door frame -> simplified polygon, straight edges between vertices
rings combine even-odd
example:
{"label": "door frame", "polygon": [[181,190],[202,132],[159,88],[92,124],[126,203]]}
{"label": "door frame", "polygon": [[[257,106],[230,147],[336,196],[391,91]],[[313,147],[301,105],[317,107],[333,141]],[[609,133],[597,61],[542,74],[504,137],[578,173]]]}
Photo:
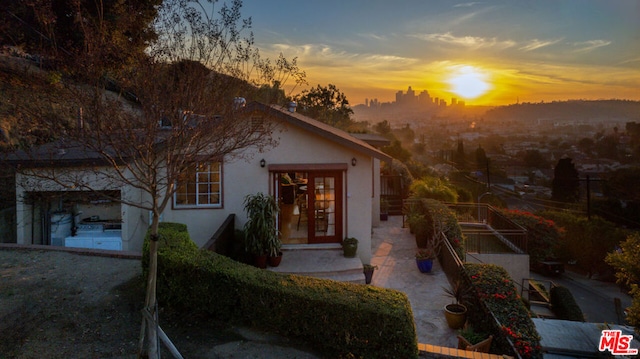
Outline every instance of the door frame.
{"label": "door frame", "polygon": [[[292,172],[301,172],[308,173],[309,181],[310,184],[312,177],[322,177],[323,173],[327,177],[334,176],[336,180],[336,205],[335,214],[336,218],[335,231],[330,240],[315,241],[315,222],[314,203],[310,198],[314,196],[308,195],[307,217],[308,225],[308,233],[307,244],[337,244],[342,243],[347,226],[347,200],[346,196],[347,190],[347,177],[346,173],[349,167],[347,163],[332,163],[330,164],[268,164],[270,187],[270,193],[276,196],[280,195],[279,190],[279,173]],[[277,222],[278,228],[281,228],[281,218],[278,214]],[[313,187],[308,184],[307,187],[308,194],[311,193]]]}

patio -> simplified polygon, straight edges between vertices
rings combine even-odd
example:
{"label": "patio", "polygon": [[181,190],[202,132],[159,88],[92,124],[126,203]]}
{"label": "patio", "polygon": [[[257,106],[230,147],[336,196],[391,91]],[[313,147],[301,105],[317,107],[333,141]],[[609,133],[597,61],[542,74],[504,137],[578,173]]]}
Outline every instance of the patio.
{"label": "patio", "polygon": [[447,326],[444,314],[444,306],[452,301],[445,295],[443,287],[448,287],[449,283],[445,274],[441,269],[438,261],[434,261],[432,272],[427,274],[420,273],[415,262],[416,243],[414,237],[407,228],[402,228],[402,216],[389,216],[389,220],[381,222],[380,226],[373,229],[372,244],[372,264],[378,267],[373,276],[372,285],[398,290],[406,294],[411,304],[414,316],[419,343],[452,348],[457,348],[456,331],[451,329]]}

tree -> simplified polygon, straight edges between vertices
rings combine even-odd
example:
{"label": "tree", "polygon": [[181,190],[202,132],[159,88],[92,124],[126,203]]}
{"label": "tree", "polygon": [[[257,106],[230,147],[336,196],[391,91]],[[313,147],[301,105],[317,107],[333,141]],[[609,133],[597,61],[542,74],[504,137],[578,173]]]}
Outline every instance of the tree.
{"label": "tree", "polygon": [[[272,135],[275,124],[269,120],[256,125],[241,115],[241,102],[233,101],[237,96],[254,91],[259,81],[270,84],[275,80],[291,76],[298,82],[305,78],[294,63],[279,61],[274,65],[260,57],[249,32],[251,21],[241,17],[242,0],[210,5],[210,13],[199,1],[165,0],[159,8],[156,23],[158,38],[145,52],[133,57],[134,66],[122,69],[111,68],[111,62],[92,53],[77,59],[78,71],[89,84],[79,84],[66,79],[63,90],[72,93],[83,115],[77,126],[62,133],[58,142],[24,151],[19,155],[29,158],[49,156],[44,162],[55,160],[68,151],[78,151],[92,161],[91,165],[80,168],[18,168],[22,173],[38,180],[44,186],[51,182],[66,190],[84,190],[121,203],[151,212],[149,260],[149,271],[145,301],[146,318],[157,318],[156,296],[158,231],[160,216],[173,197],[184,174],[201,164],[246,156],[244,149],[251,147],[261,150],[277,144]],[[157,324],[154,319],[143,319],[140,343],[141,353],[146,339],[149,357],[158,357]],[[134,104],[106,90],[108,82],[103,75],[107,70],[111,71],[111,77],[135,94],[137,100]],[[97,39],[107,30],[93,22],[83,28],[85,39]],[[142,194],[134,197],[132,193],[115,194],[101,190],[105,183],[110,188],[133,188]],[[49,128],[55,124],[39,122],[40,127]]]}
{"label": "tree", "polygon": [[453,156],[453,162],[461,169],[465,169],[466,167],[466,157],[464,149],[464,145],[462,140],[458,140],[457,143],[457,149]]}
{"label": "tree", "polygon": [[[5,28],[0,31],[2,43],[24,46],[28,52],[35,52],[41,55],[46,54],[49,59],[60,64],[67,64],[67,70],[73,71],[73,64],[77,58],[91,53],[101,57],[103,64],[118,68],[131,64],[131,59],[143,53],[147,47],[157,36],[153,26],[161,0],[104,0],[99,2],[86,0],[35,0],[6,2],[0,12],[0,18]],[[92,30],[100,29],[99,33]]]}
{"label": "tree", "polygon": [[537,150],[526,150],[523,156],[524,161],[526,166],[539,169],[549,168],[549,162],[547,158],[543,156],[541,152]]}
{"label": "tree", "polygon": [[379,122],[374,125],[373,130],[375,131],[379,134],[388,138],[393,137],[391,133],[391,128],[390,123],[386,120],[384,120]]}
{"label": "tree", "polygon": [[552,199],[557,201],[566,202],[577,202],[579,199],[579,174],[573,163],[571,158],[561,158],[554,169],[554,177],[552,181]]}
{"label": "tree", "polygon": [[326,88],[319,85],[309,90],[304,90],[296,99],[298,103],[298,111],[308,116],[337,128],[347,130],[354,123],[350,117],[353,113],[345,94],[340,91],[335,85],[329,84]]}
{"label": "tree", "polygon": [[627,237],[625,241],[621,243],[619,248],[607,255],[606,262],[616,269],[616,275],[618,283],[630,289],[630,293],[633,298],[631,307],[627,311],[627,321],[636,328],[640,328],[640,289],[639,285],[640,281],[640,251],[637,250],[640,248],[640,233],[634,232]]}
{"label": "tree", "polygon": [[479,145],[475,152],[476,160],[476,165],[479,169],[482,168],[486,167],[487,165],[488,158],[487,158],[485,150],[480,146]]}
{"label": "tree", "polygon": [[406,163],[411,159],[411,154],[408,150],[404,148],[399,140],[393,139],[390,145],[382,147],[381,150],[395,159],[401,162]]}
{"label": "tree", "polygon": [[412,182],[409,189],[412,197],[417,198],[429,198],[445,202],[455,203],[458,199],[458,195],[456,189],[448,182],[436,177],[424,177],[420,179]]}

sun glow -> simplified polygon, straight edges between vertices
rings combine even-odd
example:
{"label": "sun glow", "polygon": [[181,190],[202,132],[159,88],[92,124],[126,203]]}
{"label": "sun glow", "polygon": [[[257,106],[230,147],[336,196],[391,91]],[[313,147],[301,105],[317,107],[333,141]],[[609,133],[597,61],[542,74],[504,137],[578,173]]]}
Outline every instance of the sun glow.
{"label": "sun glow", "polygon": [[450,91],[466,99],[474,99],[484,94],[491,89],[491,85],[488,81],[488,76],[480,70],[472,66],[462,66],[455,69],[447,81],[450,86]]}

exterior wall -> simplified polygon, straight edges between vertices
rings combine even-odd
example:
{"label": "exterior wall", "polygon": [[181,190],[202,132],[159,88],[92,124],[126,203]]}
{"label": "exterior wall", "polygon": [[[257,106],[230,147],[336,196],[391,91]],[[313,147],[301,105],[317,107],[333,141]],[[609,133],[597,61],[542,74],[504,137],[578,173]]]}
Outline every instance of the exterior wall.
{"label": "exterior wall", "polygon": [[373,227],[378,227],[380,224],[380,196],[381,192],[380,165],[380,160],[373,158],[372,175],[373,186],[372,201],[372,211],[371,209],[372,216],[372,221]]}
{"label": "exterior wall", "polygon": [[[16,243],[21,244],[42,244],[34,238],[40,238],[42,234],[40,217],[36,215],[42,208],[25,203],[24,199],[27,192],[38,191],[70,191],[57,183],[48,180],[17,174],[16,179]],[[146,212],[138,208],[123,204],[118,204],[115,213],[119,213],[122,220],[122,239],[123,250],[140,252],[142,248],[142,240],[148,226],[148,216],[144,217]],[[111,184],[105,181],[100,181],[94,173],[89,173],[83,177],[83,182],[92,183],[93,190],[120,190],[122,198],[130,200],[135,203],[143,201],[139,190]],[[82,173],[82,169],[65,169],[64,173],[68,174],[70,179]],[[114,209],[102,209],[97,205],[93,214],[106,213],[114,213]],[[36,214],[35,219],[32,214]]]}
{"label": "exterior wall", "polygon": [[529,272],[529,255],[523,254],[492,254],[466,253],[466,262],[473,263],[483,263],[499,265],[507,271],[515,283],[517,288],[521,290],[522,283],[522,279],[530,277]]}
{"label": "exterior wall", "polygon": [[[223,166],[223,207],[218,209],[181,209],[167,208],[163,214],[163,221],[179,222],[187,224],[191,238],[202,247],[219,227],[229,214],[236,214],[236,228],[241,229],[247,219],[243,207],[243,200],[246,195],[260,192],[274,194],[271,177],[269,171],[269,165],[286,164],[348,164],[345,178],[344,213],[344,237],[356,237],[359,241],[358,254],[363,262],[368,263],[371,257],[372,199],[373,188],[372,173],[379,170],[371,157],[352,150],[293,126],[285,126],[282,131],[273,135],[279,139],[278,146],[262,153],[246,150],[241,158],[225,159]],[[351,166],[351,159],[356,157],[357,165]],[[267,162],[264,168],[258,163],[263,159]]]}
{"label": "exterior wall", "polygon": [[[273,179],[269,171],[269,165],[284,164],[348,164],[344,177],[343,220],[343,237],[354,237],[359,240],[358,255],[364,263],[369,263],[371,258],[371,228],[374,223],[379,223],[379,160],[326,139],[315,134],[291,125],[282,125],[282,132],[277,132],[273,135],[280,140],[278,145],[262,153],[249,149],[235,158],[225,158],[222,170],[223,188],[222,208],[186,209],[175,209],[171,202],[161,215],[161,221],[185,223],[193,240],[200,247],[205,244],[230,214],[236,214],[236,228],[241,229],[247,219],[243,207],[243,202],[246,195],[260,192],[274,194]],[[149,224],[149,212],[123,203],[120,207],[122,227],[123,250],[134,251],[141,251],[143,239]],[[22,201],[25,191],[57,191],[65,189],[51,182],[35,181],[38,185],[19,185],[26,183],[20,175],[17,179],[17,242],[23,244],[31,244],[31,206]],[[148,195],[138,189],[105,185],[101,186],[93,184],[94,189],[120,189],[123,198],[138,204],[148,200]],[[260,162],[263,158],[266,162],[266,167],[260,167]],[[352,158],[356,159],[357,165],[352,167]]]}

